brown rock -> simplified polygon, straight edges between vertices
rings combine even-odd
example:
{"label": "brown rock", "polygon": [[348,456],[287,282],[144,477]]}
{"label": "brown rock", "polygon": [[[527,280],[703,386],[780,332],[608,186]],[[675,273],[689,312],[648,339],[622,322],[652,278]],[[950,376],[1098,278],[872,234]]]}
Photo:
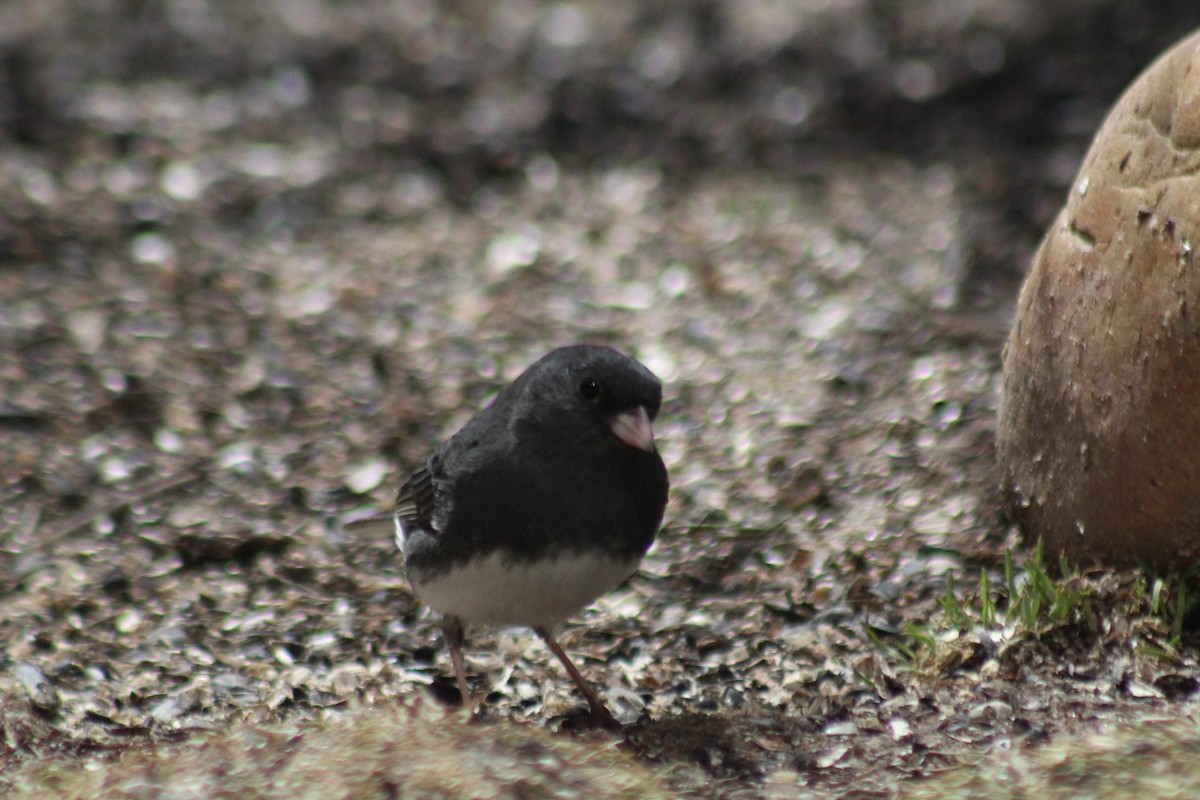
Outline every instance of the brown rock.
{"label": "brown rock", "polygon": [[1125,92],[1099,131],[1066,202],[1036,255],[1019,300],[1016,321],[1006,345],[998,425],[998,450],[1007,511],[1030,539],[1044,538],[1048,553],[1066,552],[1073,561],[1119,565],[1147,562],[1161,568],[1189,565],[1200,557],[1200,268],[1193,252],[1200,235],[1200,31],[1166,52]]}

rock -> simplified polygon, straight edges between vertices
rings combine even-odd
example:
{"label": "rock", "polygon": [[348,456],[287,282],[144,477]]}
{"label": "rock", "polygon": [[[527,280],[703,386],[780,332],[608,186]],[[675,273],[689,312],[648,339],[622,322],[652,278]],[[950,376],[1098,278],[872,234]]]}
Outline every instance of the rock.
{"label": "rock", "polygon": [[1049,554],[1065,552],[1072,561],[1117,566],[1147,563],[1159,568],[1187,567],[1200,556],[1200,269],[1194,253],[1200,231],[1200,31],[1168,50],[1137,79],[1113,108],[1091,146],[1066,203],[1042,243],[1020,295],[1015,323],[1005,348],[997,437],[1005,509],[1029,540],[1044,539]]}

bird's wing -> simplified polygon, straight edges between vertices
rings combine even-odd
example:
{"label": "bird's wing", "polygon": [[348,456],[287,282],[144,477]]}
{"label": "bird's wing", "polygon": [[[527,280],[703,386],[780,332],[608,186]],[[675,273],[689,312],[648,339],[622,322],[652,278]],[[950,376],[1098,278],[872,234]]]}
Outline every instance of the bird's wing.
{"label": "bird's wing", "polygon": [[440,471],[441,464],[439,456],[435,455],[428,460],[425,465],[412,474],[400,488],[395,502],[394,513],[405,529],[421,528],[433,533],[440,533],[444,516],[438,512],[435,480]]}
{"label": "bird's wing", "polygon": [[443,506],[448,505],[445,498],[439,503],[435,482],[441,479],[441,458],[436,454],[409,477],[399,489],[392,510],[386,513],[353,520],[343,524],[342,530],[356,538],[372,537],[388,533],[397,534],[397,542],[403,549],[403,538],[412,532],[420,531],[426,535],[438,536],[443,528],[447,510]]}

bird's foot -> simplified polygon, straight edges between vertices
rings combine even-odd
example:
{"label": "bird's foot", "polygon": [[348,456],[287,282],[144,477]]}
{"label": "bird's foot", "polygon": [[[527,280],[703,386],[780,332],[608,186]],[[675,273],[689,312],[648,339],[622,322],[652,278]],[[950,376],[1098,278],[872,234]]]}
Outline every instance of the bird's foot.
{"label": "bird's foot", "polygon": [[621,731],[624,727],[606,708],[602,707],[598,710],[593,708],[587,711],[579,709],[564,715],[561,722],[560,731],[582,732],[603,730],[613,732]]}

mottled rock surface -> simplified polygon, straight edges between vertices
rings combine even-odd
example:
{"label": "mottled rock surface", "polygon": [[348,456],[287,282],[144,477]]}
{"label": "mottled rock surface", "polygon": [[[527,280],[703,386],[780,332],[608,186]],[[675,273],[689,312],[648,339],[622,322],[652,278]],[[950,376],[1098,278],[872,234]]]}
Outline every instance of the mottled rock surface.
{"label": "mottled rock surface", "polygon": [[1021,294],[1014,328],[1007,344],[998,426],[998,447],[1008,512],[1031,538],[1043,538],[1052,551],[1066,551],[1074,560],[1120,565],[1148,562],[1163,567],[1187,567],[1200,556],[1200,273],[1194,249],[1200,235],[1200,35],[1193,34],[1156,61],[1121,98],[1097,134],[1064,207],[1046,235]]}

